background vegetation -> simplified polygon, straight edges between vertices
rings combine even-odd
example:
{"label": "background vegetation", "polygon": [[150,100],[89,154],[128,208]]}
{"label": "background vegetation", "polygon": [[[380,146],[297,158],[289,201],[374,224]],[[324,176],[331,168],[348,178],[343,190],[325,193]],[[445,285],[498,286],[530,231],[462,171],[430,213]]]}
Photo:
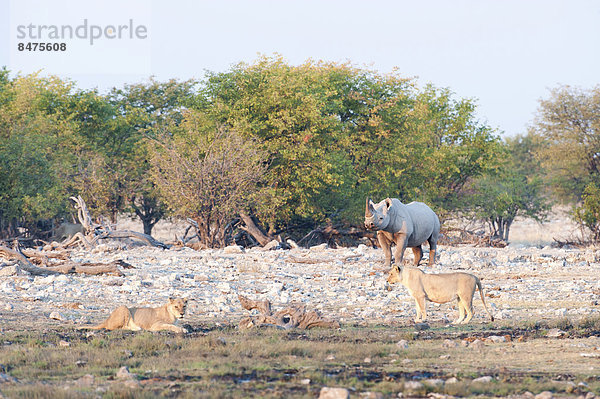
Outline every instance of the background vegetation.
{"label": "background vegetation", "polygon": [[73,82],[35,75],[11,76],[6,69],[0,71],[0,238],[47,237],[58,222],[72,218],[68,196],[81,194],[95,217],[105,216],[115,223],[119,213],[140,218],[148,235],[157,221],[168,216],[193,219],[198,223],[200,240],[209,247],[227,245],[237,231],[247,231],[260,243],[278,235],[295,238],[320,225],[361,225],[365,197],[396,197],[405,202],[416,200],[430,204],[443,218],[460,215],[488,222],[491,234],[508,240],[511,223],[518,214],[542,221],[553,200],[573,204],[572,216],[597,241],[600,237],[599,125],[600,113],[600,87],[585,90],[562,86],[551,91],[549,98],[540,101],[538,116],[529,131],[518,137],[501,139],[500,133],[477,119],[475,100],[457,98],[449,89],[430,86],[421,87],[397,73],[385,74],[344,64],[309,61],[294,67],[278,57],[261,57],[251,64],[241,63],[222,73],[206,73],[202,80],[149,82],[116,88],[107,93],[77,88]]}

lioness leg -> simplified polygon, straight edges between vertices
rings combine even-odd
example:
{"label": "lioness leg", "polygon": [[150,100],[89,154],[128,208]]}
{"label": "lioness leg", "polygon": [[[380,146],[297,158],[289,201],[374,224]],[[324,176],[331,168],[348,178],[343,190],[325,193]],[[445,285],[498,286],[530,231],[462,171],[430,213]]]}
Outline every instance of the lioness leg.
{"label": "lioness leg", "polygon": [[414,256],[414,265],[415,267],[419,265],[419,264],[422,259],[423,253],[422,248],[420,245],[416,247],[412,247],[412,249]]}
{"label": "lioness leg", "polygon": [[465,316],[465,308],[460,298],[457,301],[458,311],[459,309],[459,315],[458,319],[452,322],[452,324],[459,324],[464,320]]}
{"label": "lioness leg", "polygon": [[465,319],[460,323],[462,324],[466,324],[472,319],[474,312],[473,314],[472,297],[471,300],[467,302],[466,300],[465,303],[465,309],[467,314],[466,319]]}
{"label": "lioness leg", "polygon": [[420,297],[415,297],[415,301],[417,310],[417,317],[415,318],[415,322],[419,323],[425,321],[427,317],[426,310],[425,301],[425,297],[423,296],[418,296]]}
{"label": "lioness leg", "polygon": [[162,322],[156,322],[147,330],[152,331],[157,331],[168,330],[177,333],[186,333],[188,332],[185,328],[177,326],[176,325]]}
{"label": "lioness leg", "polygon": [[123,328],[128,326],[131,316],[129,309],[125,306],[120,306],[111,313],[107,320],[102,323],[89,328],[92,329],[102,329],[113,330]]}

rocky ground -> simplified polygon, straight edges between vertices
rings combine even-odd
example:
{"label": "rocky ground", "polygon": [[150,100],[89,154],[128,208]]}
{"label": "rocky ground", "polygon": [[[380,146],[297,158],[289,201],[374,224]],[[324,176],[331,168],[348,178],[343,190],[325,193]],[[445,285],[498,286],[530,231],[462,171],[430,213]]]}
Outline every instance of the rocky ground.
{"label": "rocky ground", "polygon": [[[165,250],[141,246],[123,250],[123,244],[110,243],[100,245],[90,253],[82,250],[72,252],[72,260],[82,262],[104,262],[121,259],[135,268],[124,270],[125,277],[105,276],[68,275],[36,277],[7,266],[0,271],[0,327],[76,326],[101,320],[119,304],[159,306],[170,296],[182,296],[190,299],[184,324],[211,323],[235,324],[248,313],[239,305],[238,294],[254,299],[269,299],[275,307],[299,301],[320,312],[327,318],[350,324],[410,324],[415,314],[414,304],[407,291],[399,284],[386,291],[382,251],[362,245],[354,248],[330,249],[320,246],[309,249],[275,250],[229,248],[197,251],[188,248]],[[422,267],[427,272],[465,271],[481,277],[488,304],[497,319],[504,320],[552,319],[562,317],[577,318],[598,315],[600,311],[600,252],[593,249],[564,249],[519,246],[505,248],[439,247],[439,262],[433,267]],[[446,323],[457,317],[454,304],[437,305],[428,303],[430,323]],[[475,315],[473,323],[488,322],[478,294],[474,301]],[[406,257],[411,260],[412,252],[407,250]]]}

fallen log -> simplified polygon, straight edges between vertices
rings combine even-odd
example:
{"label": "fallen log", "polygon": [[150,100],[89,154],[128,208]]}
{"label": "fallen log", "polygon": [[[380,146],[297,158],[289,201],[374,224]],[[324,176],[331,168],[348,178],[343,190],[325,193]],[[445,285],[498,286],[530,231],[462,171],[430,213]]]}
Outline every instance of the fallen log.
{"label": "fallen log", "polygon": [[170,246],[158,241],[151,236],[147,234],[126,230],[114,230],[108,223],[93,223],[85,202],[80,195],[77,197],[69,197],[76,203],[75,207],[78,213],[78,219],[85,230],[85,234],[77,233],[69,240],[61,245],[59,248],[67,248],[76,244],[81,243],[88,249],[95,247],[99,239],[111,239],[133,238],[145,242],[150,245],[164,249],[170,248]]}
{"label": "fallen log", "polygon": [[[76,273],[94,275],[104,274],[120,276],[125,276],[118,267],[129,268],[134,267],[121,260],[114,261],[109,263],[78,263],[69,261],[46,267],[41,267],[35,266],[23,252],[19,249],[11,249],[0,245],[0,255],[9,260],[17,260],[22,269],[33,275],[42,276]],[[44,254],[36,254],[36,259],[43,259]],[[27,252],[31,254],[31,249]]]}
{"label": "fallen log", "polygon": [[273,326],[277,328],[286,329],[298,328],[301,329],[308,329],[316,327],[331,328],[340,328],[339,322],[325,320],[318,312],[314,311],[307,312],[304,304],[293,304],[272,314],[270,301],[266,300],[260,301],[252,300],[243,296],[238,295],[241,304],[244,309],[249,310],[257,309],[261,314],[260,315],[247,317],[241,320],[238,327],[243,330],[256,327]]}
{"label": "fallen log", "polygon": [[64,274],[75,273],[93,275],[97,275],[104,274],[122,277],[125,274],[117,268],[120,264],[118,260],[107,264],[101,263],[93,263],[83,264],[72,262],[68,262],[55,266],[47,267],[48,270],[53,270]]}
{"label": "fallen log", "polygon": [[41,276],[56,275],[61,274],[60,272],[43,268],[38,267],[32,264],[29,260],[18,248],[14,250],[4,246],[0,246],[0,254],[8,260],[17,260],[21,268],[31,274]]}
{"label": "fallen log", "polygon": [[146,234],[128,230],[115,230],[104,233],[97,238],[102,239],[111,238],[115,239],[126,238],[134,238],[147,243],[152,246],[158,247],[164,249],[169,249],[171,246],[158,241],[149,235]]}

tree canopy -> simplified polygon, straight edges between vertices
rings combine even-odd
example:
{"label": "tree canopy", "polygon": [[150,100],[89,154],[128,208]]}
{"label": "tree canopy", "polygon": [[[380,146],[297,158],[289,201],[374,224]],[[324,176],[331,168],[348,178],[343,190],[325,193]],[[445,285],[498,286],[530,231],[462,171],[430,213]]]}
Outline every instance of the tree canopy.
{"label": "tree canopy", "polygon": [[[443,217],[474,212],[484,221],[503,220],[494,232],[507,238],[509,225],[517,214],[540,219],[547,206],[548,191],[542,183],[542,175],[548,178],[554,191],[564,198],[592,200],[596,192],[590,184],[600,185],[597,177],[599,89],[583,90],[563,86],[553,90],[549,99],[541,101],[538,117],[529,135],[502,141],[498,132],[476,118],[476,100],[458,97],[449,89],[427,85],[421,88],[415,79],[403,77],[399,72],[383,73],[343,63],[312,61],[293,66],[278,55],[236,65],[223,72],[207,72],[198,80],[158,82],[152,78],[142,83],[128,84],[105,93],[79,89],[73,82],[36,75],[11,77],[7,69],[0,70],[0,237],[13,237],[24,231],[32,235],[69,216],[68,196],[82,195],[95,218],[103,214],[114,222],[120,213],[140,218],[148,235],[157,221],[167,216],[193,219],[206,230],[200,234],[208,247],[226,245],[234,229],[261,230],[267,238],[328,224],[361,225],[364,198],[398,197],[403,202],[426,201]],[[594,224],[589,211],[585,216],[586,224]]]}

